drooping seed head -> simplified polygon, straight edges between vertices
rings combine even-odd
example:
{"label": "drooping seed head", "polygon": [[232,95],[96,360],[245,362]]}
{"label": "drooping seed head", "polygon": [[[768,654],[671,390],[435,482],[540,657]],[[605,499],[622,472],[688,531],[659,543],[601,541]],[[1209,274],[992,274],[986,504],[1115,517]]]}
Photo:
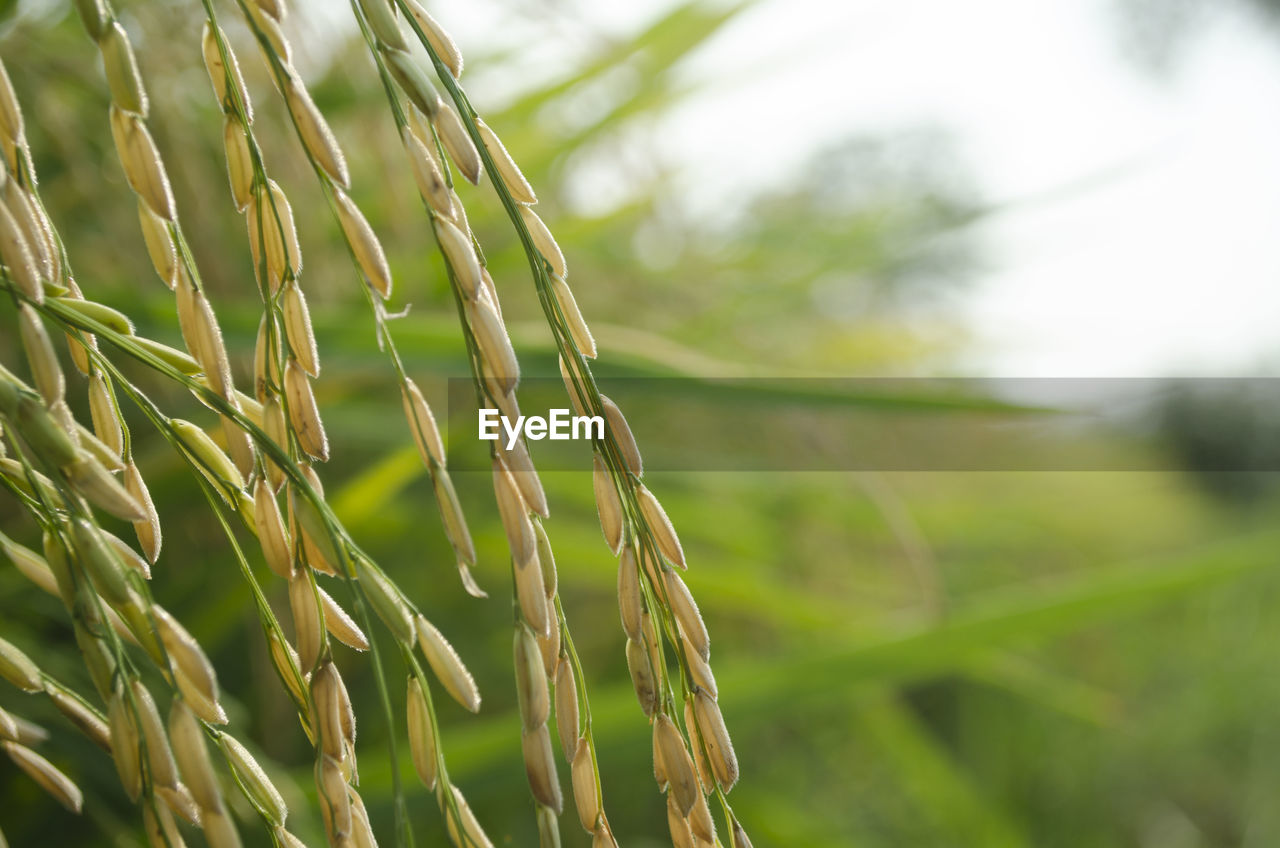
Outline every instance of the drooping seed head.
{"label": "drooping seed head", "polygon": [[267,563],[273,572],[282,578],[289,579],[293,576],[293,561],[288,537],[275,496],[269,484],[263,478],[256,481],[254,494],[255,520],[259,540]]}
{"label": "drooping seed head", "polygon": [[341,684],[336,667],[331,661],[324,661],[313,674],[310,685],[315,708],[316,726],[319,731],[321,748],[325,754],[339,761],[344,758],[344,737],[342,731],[342,723],[341,706],[338,689]]}
{"label": "drooping seed head", "polygon": [[80,698],[61,688],[50,686],[46,691],[59,711],[98,746],[110,754],[111,748],[110,732],[107,725],[95,710],[86,705]]}
{"label": "drooping seed head", "polygon": [[652,739],[652,754],[654,778],[660,792],[665,793],[669,788],[669,781],[660,743],[662,738],[656,731],[656,724]]}
{"label": "drooping seed head", "polygon": [[244,488],[244,480],[235,464],[212,439],[204,430],[191,422],[179,419],[171,419],[170,423],[174,434],[195,462],[199,471],[209,480],[221,494],[226,486],[238,490]]}
{"label": "drooping seed head", "polygon": [[[175,786],[160,785],[155,787],[156,794],[165,804],[171,812],[193,825],[203,826],[201,811],[190,791],[184,784],[179,783]],[[207,833],[206,838],[212,848],[219,848]]]}
{"label": "drooping seed head", "polygon": [[[236,57],[225,37],[225,33],[218,27],[216,32],[207,20],[202,31],[202,49],[205,65],[220,107],[226,112],[230,113],[234,110],[233,89],[245,111],[246,122],[251,124],[253,120],[252,106]],[[223,53],[219,46],[219,41],[225,50],[226,62],[224,62]],[[232,87],[228,88],[228,77]]]}
{"label": "drooping seed head", "polygon": [[219,702],[205,695],[207,688],[190,679],[184,671],[182,666],[177,666],[172,670],[175,684],[190,708],[201,720],[214,725],[225,725],[228,721],[228,717]]}
{"label": "drooping seed head", "polygon": [[434,222],[436,235],[442,252],[465,296],[472,299],[480,281],[481,269],[471,239],[452,222],[444,218],[436,218]]}
{"label": "drooping seed head", "polygon": [[452,195],[441,171],[439,163],[430,147],[407,127],[401,131],[402,142],[409,158],[416,184],[423,199],[439,217],[449,220],[453,215],[453,204]]}
{"label": "drooping seed head", "polygon": [[69,473],[70,467],[80,462],[83,458],[74,441],[74,428],[61,423],[60,416],[56,415],[59,410],[47,408],[38,397],[28,392],[24,392],[18,396],[9,414],[14,424],[34,453],[48,463],[62,468]]}
{"label": "drooping seed head", "polygon": [[259,185],[246,209],[246,226],[255,274],[265,273],[270,292],[274,294],[289,271],[296,275],[301,270],[301,256],[291,206],[283,191],[274,180],[268,180],[265,188]]}
{"label": "drooping seed head", "polygon": [[197,641],[176,619],[156,603],[152,608],[158,634],[173,665],[191,685],[200,697],[217,704],[219,692],[214,667]]}
{"label": "drooping seed head", "polygon": [[331,844],[344,845],[351,831],[351,812],[346,783],[340,761],[323,754],[317,761],[316,770],[316,782],[319,793],[319,800],[326,831]]}
{"label": "drooping seed head", "polygon": [[667,820],[672,842],[673,848],[695,848],[695,842],[687,819],[681,811],[673,794],[667,794]]}
{"label": "drooping seed head", "polygon": [[450,36],[426,11],[416,0],[407,0],[406,6],[425,36],[432,53],[443,63],[455,80],[459,78],[463,69],[463,57]]}
{"label": "drooping seed head", "polygon": [[641,512],[647,523],[660,552],[672,564],[682,569],[687,567],[683,550],[670,520],[659,502],[645,486],[639,485],[637,489],[637,498]]}
{"label": "drooping seed head", "polygon": [[618,582],[617,590],[621,622],[624,631],[631,640],[641,640],[641,618],[643,611],[642,594],[634,548],[629,545],[623,548],[619,561]]}
{"label": "drooping seed head", "polygon": [[140,681],[134,680],[131,684],[131,693],[139,728],[145,743],[148,771],[151,781],[157,786],[176,789],[179,784],[176,767],[165,727],[155,703],[150,693]]}
{"label": "drooping seed head", "polygon": [[344,189],[349,187],[349,174],[345,157],[332,131],[304,85],[295,72],[287,77],[284,90],[285,99],[303,144],[307,151],[333,182]]}
{"label": "drooping seed head", "polygon": [[114,473],[123,470],[124,465],[120,456],[109,447],[90,430],[78,422],[75,422],[74,427],[76,439],[82,448],[109,472]]}
{"label": "drooping seed head", "polygon": [[673,571],[665,570],[664,575],[668,601],[681,631],[691,648],[705,661],[709,659],[709,636],[699,610],[687,586],[678,574]]}
{"label": "drooping seed head", "polygon": [[57,246],[52,236],[47,220],[34,200],[15,180],[8,179],[0,187],[0,196],[23,233],[41,278],[58,283],[60,275],[60,259],[57,255]]}
{"label": "drooping seed head", "polygon": [[204,294],[193,287],[186,275],[181,275],[177,286],[179,317],[182,330],[188,349],[200,364],[204,372],[210,388],[224,398],[229,398],[233,389],[230,371],[230,365],[221,331],[212,308]]}
{"label": "drooping seed head", "polygon": [[657,684],[647,651],[642,644],[629,638],[626,645],[626,655],[627,663],[637,698],[646,715],[651,716],[656,709],[658,696]]}
{"label": "drooping seed head", "polygon": [[715,826],[705,797],[700,791],[696,796],[695,802],[689,813],[688,818],[691,831],[696,840],[697,844],[715,844]]}
{"label": "drooping seed head", "polygon": [[369,643],[366,636],[351,616],[326,592],[321,588],[317,587],[323,609],[325,625],[329,633],[344,644],[358,651],[365,651],[369,649]]}
{"label": "drooping seed head", "polygon": [[[278,0],[255,0],[248,8],[251,27],[268,43],[265,47],[259,42],[259,47],[268,66],[274,68],[276,63],[273,59],[285,66],[285,71],[292,73],[292,49],[280,26],[283,16],[274,14],[273,5],[282,10],[283,6]],[[271,76],[273,83],[279,85],[273,72]]]}
{"label": "drooping seed head", "polygon": [[28,748],[15,742],[5,741],[0,744],[13,762],[42,787],[48,794],[73,813],[80,813],[83,801],[82,793],[73,781],[44,758]]}
{"label": "drooping seed head", "polygon": [[594,359],[597,354],[597,347],[594,338],[566,281],[560,276],[551,274],[551,291],[563,315],[574,345],[583,356]]}
{"label": "drooping seed head", "polygon": [[517,597],[524,620],[538,637],[545,637],[550,627],[557,626],[554,619],[554,613],[545,595],[541,569],[535,557],[523,564],[514,563],[516,590]]}
{"label": "drooping seed head", "polygon": [[59,594],[57,579],[46,560],[34,551],[0,534],[0,548],[20,572],[30,581],[47,593],[55,596]]}
{"label": "drooping seed head", "polygon": [[291,280],[285,284],[281,299],[281,309],[283,314],[286,337],[292,353],[304,370],[311,376],[318,376],[320,369],[319,357],[305,296],[295,280]]}
{"label": "drooping seed head", "polygon": [[555,676],[555,710],[558,735],[565,757],[571,760],[576,751],[580,722],[577,686],[572,662],[560,661]]}
{"label": "drooping seed head", "polygon": [[660,759],[663,777],[670,785],[670,793],[675,799],[682,816],[688,816],[697,798],[701,795],[694,770],[694,766],[679,730],[671,719],[665,714],[659,714],[654,723],[654,735],[655,757]]}
{"label": "drooping seed head", "polygon": [[696,650],[694,645],[691,641],[686,639],[684,646],[684,654],[691,679],[693,684],[706,691],[714,698],[718,697],[718,688],[711,668],[707,660]]}
{"label": "drooping seed head", "polygon": [[[84,616],[84,622],[74,622],[73,628],[76,641],[95,688],[104,699],[108,699],[111,695],[118,670],[118,666],[114,655],[104,636],[98,635],[96,622],[92,625],[88,622],[94,616]],[[112,610],[108,617],[113,627],[123,623]],[[73,609],[78,610],[88,605],[85,597],[86,604],[73,605]],[[90,626],[95,626],[95,631],[89,630]]]}
{"label": "drooping seed head", "polygon": [[394,0],[359,0],[359,5],[370,28],[380,43],[393,50],[405,51],[407,45],[396,16]]}
{"label": "drooping seed head", "polygon": [[593,488],[601,527],[610,550],[616,555],[620,550],[623,539],[623,518],[622,505],[612,479],[599,454],[595,453],[593,457]]}
{"label": "drooping seed head", "polygon": [[132,713],[121,693],[117,693],[111,699],[108,706],[108,718],[113,758],[122,785],[131,800],[136,801],[142,789],[141,752],[140,734]]}
{"label": "drooping seed head", "polygon": [[23,117],[10,78],[4,65],[0,62],[0,133],[11,146],[25,143],[24,136]]}
{"label": "drooping seed head", "polygon": [[550,266],[552,272],[562,278],[567,277],[567,264],[561,249],[543,220],[530,208],[523,205],[520,209],[522,219],[536,248]]}
{"label": "drooping seed head", "polygon": [[[279,397],[273,394],[268,398],[263,407],[263,429],[269,439],[283,451],[288,444],[288,432],[283,409]],[[284,471],[275,459],[267,459],[267,478],[273,490],[278,490],[284,482]]]}
{"label": "drooping seed head", "polygon": [[684,726],[692,749],[695,766],[703,793],[711,793],[715,784],[715,777],[708,762],[705,750],[698,727],[695,712],[695,698],[687,698],[684,702]]}
{"label": "drooping seed head", "polygon": [[476,551],[457,495],[450,476],[444,469],[438,469],[433,476],[433,485],[438,506],[440,510],[446,533],[459,561],[460,569],[476,563]]}
{"label": "drooping seed head", "polygon": [[[288,509],[291,520],[290,526],[295,534],[301,534],[306,561],[312,569],[332,576],[338,574],[344,559],[340,550],[341,540],[333,537],[329,524],[317,505],[297,484],[291,482],[288,488]],[[324,500],[324,493],[319,478],[312,466],[303,464],[299,469],[318,499]]]}
{"label": "drooping seed head", "polygon": [[543,662],[544,672],[548,680],[553,679],[557,673],[561,659],[561,631],[559,626],[553,623],[546,634],[536,636]]}
{"label": "drooping seed head", "polygon": [[[248,433],[232,415],[221,415],[220,420],[223,436],[235,466],[243,478],[247,478],[252,474],[256,464],[257,449]],[[243,491],[237,493],[240,503],[241,512],[247,516],[246,520],[252,520],[252,504],[246,504],[248,497]],[[226,399],[228,403],[233,409],[240,411],[240,393],[233,389],[232,396]],[[255,527],[251,526],[249,530],[253,531]]]}
{"label": "drooping seed head", "polygon": [[576,415],[582,416],[587,414],[584,404],[584,397],[580,397],[580,392],[576,387],[582,384],[581,379],[574,379],[577,372],[576,366],[571,366],[561,354],[558,358],[558,365],[567,394]]}
{"label": "drooping seed head", "polygon": [[694,694],[694,713],[696,722],[707,750],[708,760],[717,781],[724,792],[728,792],[736,782],[739,775],[738,761],[718,704],[707,692],[700,690]]}
{"label": "drooping seed head", "polygon": [[649,656],[650,666],[656,674],[663,669],[663,658],[660,652],[657,629],[652,615],[647,609],[642,612],[641,621],[641,626],[643,638],[642,642]]}
{"label": "drooping seed head", "polygon": [[557,592],[558,579],[554,556],[548,535],[541,522],[534,522],[537,556],[541,568],[545,595],[549,603],[553,602]]}
{"label": "drooping seed head", "polygon": [[44,296],[43,282],[35,255],[24,234],[20,225],[5,205],[0,204],[0,254],[12,277],[26,296],[38,304],[43,302]]}
{"label": "drooping seed head", "polygon": [[509,451],[501,440],[498,444],[504,463],[511,472],[523,499],[529,510],[545,519],[549,517],[549,505],[539,476],[534,466],[526,442],[522,439],[518,439]]}
{"label": "drooping seed head", "polygon": [[273,825],[280,827],[286,822],[287,808],[280,793],[257,761],[241,743],[228,734],[222,734],[218,740],[226,758],[254,805]]}
{"label": "drooping seed head", "polygon": [[411,613],[400,592],[384,573],[362,561],[362,568],[359,574],[359,583],[375,613],[400,641],[407,646],[411,646],[417,635]]}
{"label": "drooping seed head", "polygon": [[437,740],[426,697],[419,680],[411,676],[408,681],[407,698],[407,722],[411,756],[415,770],[425,786],[430,790],[435,789],[438,773],[437,754]]}
{"label": "drooping seed head", "polygon": [[493,475],[495,495],[512,556],[517,565],[525,565],[531,563],[536,555],[536,540],[527,509],[515,480],[502,461],[500,456],[495,456],[493,463]]}
{"label": "drooping seed head", "polygon": [[589,832],[595,831],[600,814],[600,798],[590,743],[585,735],[577,740],[574,753],[571,758],[571,779],[575,803],[583,829]]}
{"label": "drooping seed head", "polygon": [[476,299],[465,304],[470,325],[481,354],[486,377],[490,378],[489,384],[493,393],[499,396],[512,393],[518,383],[520,374],[518,361],[508,333],[496,311],[485,299]]}
{"label": "drooping seed head", "polygon": [[24,349],[36,387],[47,405],[52,405],[63,399],[65,392],[65,379],[50,338],[41,318],[30,305],[24,303],[19,307],[20,333]]}
{"label": "drooping seed head", "polygon": [[319,460],[326,461],[329,454],[328,441],[308,376],[297,360],[291,357],[288,361],[284,376],[284,383],[288,404],[289,420],[301,446],[306,453]]}
{"label": "drooping seed head", "polygon": [[148,110],[148,101],[138,69],[135,56],[127,34],[117,20],[107,28],[98,42],[103,60],[105,73],[114,103],[121,108],[145,118]]}
{"label": "drooping seed head", "polygon": [[433,414],[416,383],[407,377],[402,386],[402,402],[406,419],[424,464],[429,468],[434,464],[444,467],[445,461],[444,446]]}
{"label": "drooping seed head", "polygon": [[446,809],[446,825],[450,836],[455,845],[471,848],[493,848],[493,844],[484,832],[471,808],[463,796],[459,788],[455,784],[452,788],[453,800],[461,819],[460,823],[454,819],[453,809]]}
{"label": "drooping seed head", "polygon": [[175,248],[168,230],[168,223],[151,211],[147,204],[139,200],[138,208],[141,230],[149,257],[157,274],[168,288],[173,289],[177,279],[177,258]]}
{"label": "drooping seed head", "polygon": [[306,703],[305,683],[302,669],[298,655],[293,647],[282,639],[275,629],[267,630],[269,652],[274,667],[297,704],[302,705]]}
{"label": "drooping seed head", "polygon": [[158,557],[162,544],[162,534],[157,512],[149,492],[139,470],[133,462],[129,462],[124,469],[123,480],[126,490],[143,509],[146,517],[133,523],[134,530],[143,552],[150,562],[154,563]]}
{"label": "drooping seed head", "polygon": [[110,121],[114,142],[129,185],[154,214],[167,221],[173,221],[176,217],[176,209],[170,184],[157,148],[147,128],[136,115],[113,104],[110,111]]}
{"label": "drooping seed head", "polygon": [[218,810],[222,807],[221,793],[208,754],[203,733],[195,716],[181,699],[175,699],[170,709],[168,727],[175,758],[182,777],[199,806],[205,811]]}
{"label": "drooping seed head", "polygon": [[300,572],[290,581],[289,592],[290,607],[295,627],[295,642],[301,667],[304,671],[313,668],[320,655],[323,639],[323,630],[320,610],[308,576]]}
{"label": "drooping seed head", "polygon": [[201,370],[199,364],[189,354],[145,337],[140,336],[133,339],[133,343],[164,364],[188,376],[198,374]]}
{"label": "drooping seed head", "polygon": [[536,194],[507,149],[493,130],[477,117],[476,122],[481,140],[490,155],[499,176],[514,200],[519,204],[533,205],[537,203]]}
{"label": "drooping seed head", "polygon": [[109,472],[97,458],[85,451],[80,451],[76,460],[62,469],[75,490],[96,506],[119,518],[132,522],[145,519],[146,515],[142,507]]}
{"label": "drooping seed head", "polygon": [[228,115],[224,119],[223,132],[224,152],[227,166],[229,183],[233,200],[237,211],[244,211],[252,199],[254,176],[253,161],[246,132],[236,117]]}
{"label": "drooping seed head", "polygon": [[130,599],[130,587],[123,565],[114,549],[108,544],[100,531],[83,518],[75,518],[70,525],[71,533],[78,558],[98,592],[110,603],[116,606],[126,604]]}
{"label": "drooping seed head", "polygon": [[522,750],[527,776],[533,796],[541,804],[552,809],[558,814],[563,810],[563,798],[556,769],[549,730],[545,723],[532,730],[525,729],[522,734]]}
{"label": "drooping seed head", "polygon": [[417,616],[415,623],[420,648],[437,678],[453,698],[464,707],[473,713],[478,711],[480,704],[480,694],[470,673],[463,664],[453,647],[434,626],[424,616]]}
{"label": "drooping seed head", "polygon": [[610,432],[617,443],[619,451],[631,472],[640,477],[643,473],[643,465],[636,441],[624,415],[615,403],[607,397],[602,395],[601,400],[603,409]]}
{"label": "drooping seed head", "polygon": [[546,673],[543,659],[533,632],[523,625],[517,625],[513,641],[515,674],[520,711],[525,729],[534,729],[546,723],[550,709]]}
{"label": "drooping seed head", "polygon": [[[390,296],[393,283],[390,269],[382,245],[364,215],[344,192],[337,190],[334,194],[337,205],[339,221],[345,237],[368,284],[384,299]],[[384,0],[373,0],[380,3]]]}
{"label": "drooping seed head", "polygon": [[280,342],[279,326],[272,312],[267,310],[260,320],[258,332],[255,341],[254,364],[255,386],[255,396],[265,404],[272,391],[271,387],[279,387],[281,384],[279,364],[272,348],[273,338],[278,346]]}
{"label": "drooping seed head", "polygon": [[430,119],[435,120],[439,115],[444,105],[437,91],[428,78],[425,72],[413,57],[403,49],[384,51],[388,69],[395,80],[411,103]]}
{"label": "drooping seed head", "polygon": [[478,183],[483,173],[483,167],[479,154],[458,113],[449,104],[444,104],[432,118],[442,144],[464,178],[474,185]]}
{"label": "drooping seed head", "polygon": [[101,374],[96,373],[90,376],[88,393],[91,418],[97,438],[118,458],[123,454],[123,433],[109,387]]}

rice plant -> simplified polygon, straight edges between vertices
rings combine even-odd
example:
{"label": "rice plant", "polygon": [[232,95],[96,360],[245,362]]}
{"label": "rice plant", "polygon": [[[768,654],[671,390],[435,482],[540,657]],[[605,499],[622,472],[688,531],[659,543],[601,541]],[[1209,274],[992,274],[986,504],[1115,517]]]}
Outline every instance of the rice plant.
{"label": "rice plant", "polygon": [[[200,228],[186,225],[169,180],[184,155],[156,141],[152,98],[128,29],[108,0],[76,0],[86,42],[101,57],[104,85],[94,94],[137,209],[141,237],[129,249],[145,252],[162,284],[173,292],[181,349],[139,334],[127,311],[95,299],[93,260],[64,239],[42,196],[20,104],[8,74],[40,75],[41,67],[0,67],[0,131],[6,168],[0,174],[0,284],[13,304],[24,361],[0,366],[0,484],[42,538],[0,541],[15,569],[62,603],[95,692],[78,693],[44,670],[46,658],[0,640],[0,675],[22,691],[42,693],[110,759],[152,845],[177,845],[197,827],[211,845],[301,844],[290,828],[301,817],[314,816],[332,845],[412,844],[422,816],[398,769],[402,744],[455,845],[494,845],[451,773],[433,693],[442,691],[473,713],[481,709],[481,692],[448,638],[343,525],[324,493],[320,472],[333,451],[317,396],[325,338],[311,326],[300,237],[288,194],[271,173],[260,142],[266,114],[292,134],[338,228],[382,358],[401,391],[386,407],[403,411],[406,433],[421,455],[464,591],[486,598],[473,573],[478,557],[449,468],[435,414],[398,350],[388,301],[396,283],[379,237],[358,205],[342,145],[296,67],[281,0],[185,3],[189,64],[206,72],[222,124],[229,192],[201,199],[200,214],[242,215],[261,309],[250,385],[238,387],[213,295],[200,273]],[[526,254],[527,274],[502,286],[531,285],[554,340],[568,397],[574,409],[604,418],[590,479],[606,546],[618,559],[618,602],[639,720],[652,726],[654,771],[674,846],[751,844],[728,799],[740,769],[718,702],[707,628],[682,577],[687,561],[674,525],[645,482],[640,450],[620,408],[600,392],[590,369],[598,349],[569,287],[569,266],[515,157],[469,101],[462,83],[463,57],[453,40],[416,0],[357,0],[350,9],[386,99],[385,131],[398,137],[404,157],[392,167],[419,190],[423,212],[415,226],[434,239],[458,316],[459,341],[479,405],[518,416],[519,358],[504,323],[498,288],[463,206],[468,191],[492,191],[509,219],[506,237]],[[560,845],[562,827],[580,827],[596,845],[617,845],[607,812],[618,801],[604,793],[586,676],[558,589],[550,507],[526,443],[491,447],[493,501],[509,546],[514,676],[522,728],[508,741],[522,752],[540,844]],[[164,441],[185,466],[253,606],[269,662],[310,748],[315,808],[290,802],[253,755],[220,700],[219,676],[193,632],[156,601],[151,587],[164,581],[188,540],[162,529],[132,433],[140,424]],[[73,813],[86,804],[73,778],[36,752],[43,730],[0,711],[0,737],[11,760]],[[382,712],[358,718],[387,742],[382,754],[361,745],[339,645],[368,655]],[[395,827],[376,837],[360,789],[357,755],[388,758]],[[237,55],[222,23],[225,16],[245,28],[258,55]],[[259,61],[272,89],[250,92],[242,68]],[[81,391],[90,414],[78,421],[67,395]],[[122,522],[134,532],[132,543],[110,531]],[[287,624],[269,598],[287,597]],[[182,389],[184,402],[158,389],[159,383]],[[568,766],[570,792],[564,792],[558,759]],[[576,811],[565,825],[566,794]]]}

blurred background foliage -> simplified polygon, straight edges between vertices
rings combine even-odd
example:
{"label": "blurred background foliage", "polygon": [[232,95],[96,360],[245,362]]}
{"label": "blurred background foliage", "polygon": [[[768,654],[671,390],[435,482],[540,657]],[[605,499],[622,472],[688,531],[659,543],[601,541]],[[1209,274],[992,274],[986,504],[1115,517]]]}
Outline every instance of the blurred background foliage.
{"label": "blurred background foliage", "polygon": [[[689,582],[714,633],[722,702],[743,765],[734,803],[758,846],[1266,846],[1280,844],[1280,762],[1276,505],[1264,478],[1239,490],[1210,473],[666,473],[650,475],[690,553]],[[576,295],[601,344],[603,389],[612,375],[937,374],[967,339],[945,308],[982,269],[982,247],[966,227],[989,210],[945,136],[927,129],[836,144],[786,185],[744,197],[713,220],[690,215],[666,164],[645,153],[645,130],[690,91],[678,69],[742,7],[679,3],[625,38],[605,38],[583,59],[477,105],[523,165],[571,262]],[[503,538],[484,473],[455,475],[482,557],[478,577],[494,597],[480,602],[463,593],[349,263],[252,45],[227,14],[253,96],[269,168],[293,199],[325,372],[316,386],[335,450],[322,478],[346,526],[457,644],[486,697],[478,719],[440,698],[449,768],[500,845],[535,843],[514,710]],[[86,294],[130,313],[147,336],[177,342],[172,299],[151,272],[106,125],[106,96],[97,59],[65,2],[6,3],[0,47],[23,105],[42,191]],[[289,22],[299,64],[350,158],[354,197],[384,241],[397,279],[395,331],[412,374],[441,398],[442,380],[466,373],[454,308],[375,78],[337,3],[297,12]],[[258,626],[225,544],[176,458],[138,419],[136,452],[159,506],[167,542],[153,590],[203,641],[219,670],[233,722],[273,764],[308,844],[320,844],[306,742],[269,667]],[[180,209],[244,382],[259,312],[241,219],[229,204],[216,114],[199,57],[200,16],[190,1],[121,2],[153,99],[151,126],[169,164]],[[650,735],[630,691],[614,597],[615,566],[600,537],[585,470],[546,473],[563,601],[587,671],[608,812],[623,846],[664,844],[663,804],[649,777]],[[141,844],[141,830],[107,759],[90,750],[48,705],[4,688],[0,701],[54,729],[45,751],[86,788],[85,816],[72,820],[11,767],[0,767],[0,824],[13,844]],[[492,268],[526,373],[555,376],[554,355],[518,250],[484,187],[464,197]],[[1,567],[2,634],[36,656],[57,676],[89,689],[60,607]],[[361,789],[383,833],[390,816],[390,774],[368,660],[338,657],[362,717]],[[1225,439],[1201,438],[1229,416],[1217,400],[1169,404],[1167,449],[1212,470],[1222,449],[1275,441],[1267,420]],[[424,845],[445,839],[433,802],[410,780],[415,824]],[[173,415],[200,416],[193,400],[135,369],[131,373]],[[471,73],[501,81],[513,55],[465,43]],[[0,530],[34,546],[36,530],[10,502],[0,507]],[[0,358],[18,362],[11,305],[3,304]],[[566,812],[565,845],[587,844]],[[625,191],[596,192],[621,174]],[[283,585],[266,583],[283,611]]]}

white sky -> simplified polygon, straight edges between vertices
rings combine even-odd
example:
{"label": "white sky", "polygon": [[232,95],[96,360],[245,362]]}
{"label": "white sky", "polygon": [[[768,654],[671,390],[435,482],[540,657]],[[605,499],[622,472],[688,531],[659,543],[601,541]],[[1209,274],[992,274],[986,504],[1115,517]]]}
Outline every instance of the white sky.
{"label": "white sky", "polygon": [[[764,0],[726,28],[687,65],[690,78],[710,85],[666,120],[659,134],[668,161],[684,166],[690,204],[712,204],[750,184],[774,182],[816,150],[851,134],[930,126],[950,131],[986,199],[1014,200],[1107,175],[1079,190],[1040,204],[1017,205],[983,224],[978,235],[990,264],[966,305],[979,341],[978,352],[957,371],[1016,376],[1150,376],[1251,373],[1280,352],[1280,77],[1280,34],[1254,30],[1246,16],[1210,16],[1214,26],[1190,40],[1174,74],[1153,78],[1125,58],[1113,0]],[[564,43],[540,33],[528,42],[529,74],[552,76],[560,58],[589,28],[625,34],[660,12],[667,0],[581,2],[562,5]],[[465,51],[471,39],[492,44],[496,33],[533,34],[489,1],[435,6]],[[487,80],[471,80],[476,102],[483,104]]]}

